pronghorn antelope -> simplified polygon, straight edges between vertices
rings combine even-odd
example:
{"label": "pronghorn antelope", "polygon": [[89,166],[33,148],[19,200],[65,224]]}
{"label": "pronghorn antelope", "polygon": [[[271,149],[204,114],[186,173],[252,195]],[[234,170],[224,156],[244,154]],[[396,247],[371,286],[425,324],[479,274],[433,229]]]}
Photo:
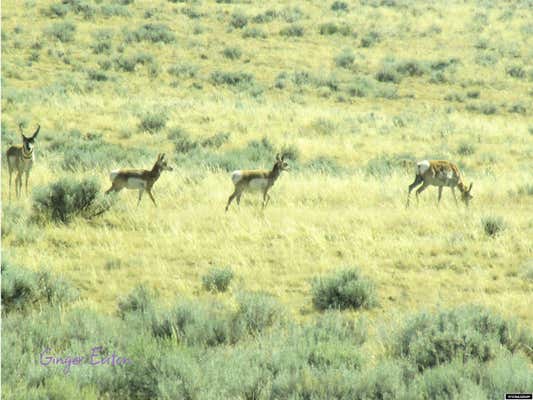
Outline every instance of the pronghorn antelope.
{"label": "pronghorn antelope", "polygon": [[423,183],[416,191],[417,204],[419,194],[425,190],[429,185],[438,186],[438,203],[440,203],[443,187],[450,187],[457,206],[457,199],[455,193],[455,187],[457,186],[461,193],[461,199],[467,207],[472,198],[471,191],[473,183],[467,188],[463,181],[459,170],[457,166],[449,161],[431,160],[425,160],[417,163],[416,168],[416,174],[415,181],[409,187],[407,202],[407,206],[409,206],[410,193],[414,188]]}
{"label": "pronghorn antelope", "polygon": [[229,198],[225,210],[226,212],[234,198],[237,198],[237,204],[240,204],[240,199],[243,192],[249,190],[247,191],[261,190],[263,194],[263,209],[265,208],[270,198],[268,192],[282,172],[289,169],[287,162],[284,161],[284,155],[280,158],[280,154],[277,154],[275,163],[272,170],[239,170],[232,172],[231,177],[233,183],[235,187],[234,191]]}
{"label": "pronghorn antelope", "polygon": [[34,142],[40,130],[40,125],[38,125],[36,130],[31,137],[26,137],[23,132],[22,123],[19,127],[23,142],[22,145],[14,145],[9,148],[6,153],[9,176],[9,199],[11,199],[11,183],[13,170],[16,170],[17,173],[15,181],[17,198],[18,198],[22,189],[22,174],[25,173],[25,183],[26,195],[28,192],[28,184],[29,176],[34,160]]}
{"label": "pronghorn antelope", "polygon": [[174,170],[167,164],[164,153],[158,155],[156,162],[151,170],[133,169],[125,169],[115,170],[110,173],[110,178],[112,182],[111,188],[106,191],[106,195],[112,192],[120,192],[123,188],[132,189],[139,189],[139,194],[137,206],[139,205],[144,191],[148,193],[155,206],[157,206],[151,190],[154,184],[158,180],[163,170],[170,171]]}

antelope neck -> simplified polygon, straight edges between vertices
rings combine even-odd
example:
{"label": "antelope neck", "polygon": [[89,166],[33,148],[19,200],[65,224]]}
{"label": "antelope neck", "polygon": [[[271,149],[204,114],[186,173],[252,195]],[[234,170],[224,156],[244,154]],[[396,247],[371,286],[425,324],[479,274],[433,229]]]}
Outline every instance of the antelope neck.
{"label": "antelope neck", "polygon": [[33,149],[31,149],[28,151],[26,150],[24,144],[22,147],[22,155],[24,159],[31,159],[33,155]]}

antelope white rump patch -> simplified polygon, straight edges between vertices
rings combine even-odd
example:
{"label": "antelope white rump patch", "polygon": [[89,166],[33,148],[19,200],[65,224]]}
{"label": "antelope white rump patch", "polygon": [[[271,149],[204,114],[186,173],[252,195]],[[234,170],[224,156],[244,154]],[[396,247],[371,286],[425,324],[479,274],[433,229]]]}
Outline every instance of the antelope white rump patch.
{"label": "antelope white rump patch", "polygon": [[113,170],[110,174],[110,180],[113,181],[114,181],[114,180],[118,174],[119,172],[119,170]]}
{"label": "antelope white rump patch", "polygon": [[231,177],[233,183],[236,184],[242,179],[242,172],[239,170],[237,170],[232,172]]}
{"label": "antelope white rump patch", "polygon": [[430,167],[430,163],[428,160],[424,160],[417,163],[417,173],[420,174],[424,174]]}

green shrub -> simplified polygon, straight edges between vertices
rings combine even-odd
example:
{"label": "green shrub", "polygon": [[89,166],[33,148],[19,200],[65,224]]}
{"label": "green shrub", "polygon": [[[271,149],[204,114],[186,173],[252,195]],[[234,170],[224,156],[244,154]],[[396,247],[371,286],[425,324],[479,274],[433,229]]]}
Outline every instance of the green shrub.
{"label": "green shrub", "polygon": [[381,41],[381,37],[379,33],[375,31],[370,31],[365,34],[361,39],[361,47],[368,48],[373,46]]}
{"label": "green shrub", "polygon": [[175,128],[171,130],[167,136],[167,138],[174,141],[175,147],[176,152],[180,154],[186,154],[200,147],[200,143],[199,142],[190,138],[189,134],[180,128]]}
{"label": "green shrub", "polygon": [[526,114],[527,110],[525,106],[521,103],[516,103],[510,106],[508,111],[511,113]]}
{"label": "green shrub", "polygon": [[258,28],[252,27],[250,28],[246,28],[243,32],[242,37],[245,38],[258,38],[263,39],[267,37],[267,34],[262,30]]}
{"label": "green shrub", "polygon": [[128,17],[131,15],[130,14],[129,10],[125,7],[121,5],[115,4],[105,4],[101,6],[100,11],[103,16],[109,18],[115,16]]}
{"label": "green shrub", "polygon": [[185,7],[181,9],[181,13],[185,15],[191,19],[199,19],[204,15],[196,9],[192,7]]}
{"label": "green shrub", "polygon": [[345,68],[350,68],[353,64],[355,60],[355,57],[354,52],[348,49],[344,49],[335,59],[335,63],[338,67]]}
{"label": "green shrub", "polygon": [[233,317],[233,322],[238,332],[245,332],[253,336],[260,334],[267,329],[284,321],[285,313],[279,302],[270,295],[262,292],[246,292],[240,294],[237,299],[238,308]]}
{"label": "green shrub", "polygon": [[109,52],[112,48],[112,44],[113,32],[110,30],[104,29],[106,30],[101,30],[97,31],[94,35],[95,42],[93,43],[91,47],[96,55],[97,54],[105,53]]}
{"label": "green shrub", "polygon": [[308,162],[304,167],[306,169],[311,171],[315,173],[320,173],[330,175],[338,175],[343,174],[346,170],[339,162],[332,158],[325,156],[320,156]]}
{"label": "green shrub", "polygon": [[377,305],[377,297],[374,285],[371,281],[360,276],[359,270],[353,268],[339,271],[328,277],[317,278],[313,280],[311,289],[313,300],[313,304],[318,310],[335,309],[342,309],[351,308],[355,309],[364,308],[370,308]]}
{"label": "green shrub", "polygon": [[260,166],[271,168],[274,161],[275,150],[267,138],[260,140],[254,140],[250,142],[243,148],[232,149],[222,153],[208,151],[207,147],[212,147],[207,142],[209,138],[202,140],[193,140],[186,134],[176,140],[176,160],[179,164],[190,166],[194,168],[202,167],[211,170],[221,170],[229,172],[241,168],[256,168]]}
{"label": "green shrub", "polygon": [[215,134],[204,139],[203,139],[201,143],[202,147],[205,147],[218,148],[229,141],[230,137],[230,133],[222,132]]}
{"label": "green shrub", "polygon": [[230,24],[233,28],[240,29],[244,28],[248,23],[248,16],[240,12],[235,12],[237,13],[232,14]]}
{"label": "green shrub", "polygon": [[93,170],[96,168],[100,168],[120,165],[121,167],[128,166],[136,166],[139,162],[139,160],[143,160],[153,155],[143,148],[128,148],[126,151],[121,145],[105,142],[102,135],[91,133],[83,135],[78,131],[72,131],[66,136],[61,136],[51,141],[47,150],[53,153],[61,154],[61,167],[68,171],[80,171]]}
{"label": "green shrub", "polygon": [[487,235],[491,237],[495,237],[505,229],[506,225],[503,218],[495,216],[488,216],[482,218],[481,223],[484,231]]}
{"label": "green shrub", "polygon": [[154,24],[150,23],[144,25],[140,27],[135,31],[126,33],[125,38],[127,42],[135,41],[139,42],[144,41],[148,41],[154,43],[159,43],[159,42],[167,44],[175,41],[175,35],[172,31],[167,25],[163,24]]}
{"label": "green shrub", "polygon": [[431,369],[427,369],[423,374],[417,376],[410,386],[410,396],[414,399],[460,399],[464,398],[481,400],[486,398],[483,389],[465,375],[465,369],[461,361],[449,364],[445,364]]}
{"label": "green shrub", "polygon": [[142,131],[148,132],[151,134],[158,132],[163,129],[166,125],[168,118],[166,111],[153,111],[151,112],[147,112],[142,115],[140,119],[139,125],[139,129]]}
{"label": "green shrub", "polygon": [[483,308],[475,306],[468,306],[432,314],[422,313],[408,320],[392,339],[392,355],[404,358],[420,371],[450,362],[457,359],[463,362],[470,360],[482,362],[486,362],[492,359],[501,351],[502,347],[512,352],[516,351],[522,346],[529,346],[532,339],[526,332],[518,329],[515,321],[507,321]]}
{"label": "green shrub", "polygon": [[253,84],[255,81],[253,74],[242,72],[230,72],[214,71],[210,77],[211,82],[216,85],[225,85],[246,88]]}
{"label": "green shrub", "polygon": [[229,344],[238,340],[240,338],[235,336],[232,328],[231,315],[227,309],[218,303],[203,303],[196,301],[185,301],[181,300],[171,310],[152,320],[152,334],[156,337],[168,338],[173,337],[180,343],[190,346],[215,346],[223,344]]}
{"label": "green shrub", "polygon": [[277,18],[278,17],[278,13],[274,10],[268,10],[264,12],[259,14],[258,14],[251,19],[255,23],[267,23],[271,22]]}
{"label": "green shrub", "polygon": [[108,80],[108,76],[104,72],[97,70],[89,70],[87,73],[90,80],[102,82]]}
{"label": "green shrub", "polygon": [[72,22],[65,21],[65,22],[53,23],[46,33],[51,36],[64,43],[71,42],[74,40],[74,35],[76,31],[76,26]]}
{"label": "green shrub", "polygon": [[521,185],[517,190],[518,195],[524,195],[533,196],[533,184],[526,183],[526,184]]}
{"label": "green shrub", "polygon": [[484,399],[493,400],[498,400],[504,398],[506,393],[512,392],[515,393],[526,393],[531,392],[531,388],[533,384],[533,377],[530,360],[519,354],[510,355],[506,354],[497,358],[491,362],[483,366],[473,379],[477,379],[479,383],[485,390],[485,395]]}
{"label": "green shrub", "polygon": [[463,156],[468,156],[474,154],[476,149],[475,150],[475,146],[468,142],[464,142],[460,144],[457,150],[457,153]]}
{"label": "green shrub", "polygon": [[381,155],[368,161],[366,166],[364,170],[368,175],[376,177],[381,177],[389,175],[394,172],[402,169],[406,161],[410,161],[414,162],[415,160],[414,156],[410,154],[404,153],[399,154],[391,155]]}
{"label": "green shrub", "polygon": [[280,13],[279,11],[279,15],[285,22],[289,23],[293,23],[303,18],[304,14],[302,10],[297,6],[292,7],[286,6]]}
{"label": "green shrub", "polygon": [[57,17],[61,18],[65,17],[68,13],[70,9],[68,5],[66,4],[53,4],[49,6],[49,9],[44,11],[43,13],[51,17]]}
{"label": "green shrub", "polygon": [[513,66],[508,66],[506,69],[506,73],[510,76],[514,78],[521,79],[525,78],[526,74],[524,68],[521,66],[515,65],[511,65]]}
{"label": "green shrub", "polygon": [[176,77],[185,78],[192,78],[196,76],[198,69],[198,67],[194,65],[182,63],[181,64],[177,64],[172,66],[168,68],[167,72],[172,75]]}
{"label": "green shrub", "polygon": [[466,110],[467,110],[471,112],[481,113],[487,115],[492,115],[497,113],[497,108],[495,105],[488,103],[470,103],[466,105]]}
{"label": "green shrub", "polygon": [[354,35],[352,28],[348,25],[343,23],[339,24],[332,22],[328,22],[319,25],[319,31],[320,35],[330,35],[339,34],[345,36]]}
{"label": "green shrub", "polygon": [[463,94],[455,92],[456,93],[451,93],[447,94],[444,98],[446,101],[450,101],[461,102],[461,103],[465,101],[465,98]]}
{"label": "green shrub", "polygon": [[132,291],[129,295],[119,301],[118,306],[118,313],[119,317],[123,318],[129,313],[140,313],[142,314],[152,312],[154,308],[154,301],[155,295],[150,289],[143,285],[137,285]]}
{"label": "green shrub", "polygon": [[203,286],[206,290],[216,292],[225,292],[228,288],[234,276],[233,271],[228,267],[224,268],[214,268],[210,270],[207,274],[202,277]]}
{"label": "green shrub", "polygon": [[323,313],[318,315],[310,326],[307,327],[307,333],[311,336],[318,342],[335,340],[342,341],[347,341],[351,344],[361,345],[365,343],[368,335],[366,323],[362,319],[356,320],[347,316],[338,310],[328,310]]}
{"label": "green shrub", "polygon": [[236,47],[226,47],[223,51],[223,53],[224,57],[225,57],[232,60],[238,59],[242,56],[242,52],[240,48]]}
{"label": "green shrub", "polygon": [[376,73],[375,77],[377,81],[382,82],[386,82],[399,83],[401,80],[401,76],[400,76],[392,65],[385,65]]}
{"label": "green shrub", "polygon": [[376,399],[387,399],[404,398],[406,389],[404,377],[404,366],[397,361],[385,361],[380,363],[374,369],[369,369],[356,378],[353,390],[353,395],[349,397],[357,400]]}
{"label": "green shrub", "polygon": [[331,6],[331,10],[336,11],[340,11],[344,12],[348,11],[348,5],[346,2],[342,1],[334,1]]}
{"label": "green shrub", "polygon": [[69,283],[61,278],[54,278],[48,271],[34,272],[24,268],[9,264],[6,260],[2,260],[1,277],[1,288],[2,310],[5,314],[14,311],[22,311],[40,305],[41,303],[54,304],[68,303],[78,299],[78,291]]}
{"label": "green shrub", "polygon": [[285,27],[280,30],[280,35],[288,37],[303,37],[304,35],[304,29],[301,25],[292,24],[290,25]]}
{"label": "green shrub", "polygon": [[86,178],[80,181],[69,178],[63,178],[48,185],[36,187],[33,192],[33,207],[35,214],[44,219],[49,219],[54,222],[68,223],[76,216],[82,216],[86,218],[91,218],[101,214],[107,210],[111,205],[108,200],[102,199],[98,197],[100,187],[96,178]]}
{"label": "green shrub", "polygon": [[428,72],[428,70],[425,64],[419,61],[413,60],[405,60],[407,61],[402,61],[395,64],[395,68],[398,73],[404,75],[413,77],[414,76],[421,76]]}

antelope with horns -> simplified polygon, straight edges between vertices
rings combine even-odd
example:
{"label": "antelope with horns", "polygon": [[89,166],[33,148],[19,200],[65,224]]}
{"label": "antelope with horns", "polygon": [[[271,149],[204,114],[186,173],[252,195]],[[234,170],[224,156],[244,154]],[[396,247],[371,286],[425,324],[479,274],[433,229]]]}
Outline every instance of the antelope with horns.
{"label": "antelope with horns", "polygon": [[144,191],[147,192],[155,206],[157,206],[156,202],[151,191],[152,187],[159,178],[163,170],[170,171],[174,170],[168,165],[164,153],[158,155],[156,162],[151,170],[133,169],[123,169],[115,170],[110,173],[110,179],[112,183],[111,188],[106,191],[106,195],[112,192],[118,192],[125,188],[130,189],[135,189],[139,190],[139,194],[137,206],[139,206]]}
{"label": "antelope with horns", "polygon": [[450,187],[457,206],[457,200],[454,187],[458,187],[461,193],[461,199],[465,204],[468,207],[470,201],[473,197],[471,191],[473,183],[470,184],[468,188],[464,183],[461,177],[460,171],[456,165],[448,161],[432,160],[425,160],[417,163],[416,168],[416,176],[414,182],[409,187],[407,202],[407,206],[409,206],[409,200],[411,191],[416,187],[422,183],[416,192],[417,204],[419,194],[425,190],[429,185],[438,186],[438,203],[440,203],[443,187]]}
{"label": "antelope with horns", "polygon": [[15,181],[16,191],[16,196],[18,198],[22,189],[22,175],[25,174],[25,183],[26,195],[28,192],[28,187],[29,175],[34,162],[34,142],[40,130],[40,125],[38,125],[36,130],[31,137],[26,137],[23,132],[22,123],[19,127],[23,142],[22,145],[14,145],[9,148],[6,153],[9,176],[9,199],[11,199],[11,188],[12,174],[15,170],[17,173]]}
{"label": "antelope with horns", "polygon": [[225,209],[226,213],[232,201],[236,198],[237,200],[237,204],[240,204],[241,195],[246,191],[262,191],[263,195],[263,209],[265,208],[270,198],[268,192],[280,175],[282,171],[286,171],[289,169],[288,164],[284,160],[285,155],[281,156],[277,154],[275,163],[272,170],[239,170],[232,172],[231,177],[233,183],[235,187],[234,191],[229,198]]}

